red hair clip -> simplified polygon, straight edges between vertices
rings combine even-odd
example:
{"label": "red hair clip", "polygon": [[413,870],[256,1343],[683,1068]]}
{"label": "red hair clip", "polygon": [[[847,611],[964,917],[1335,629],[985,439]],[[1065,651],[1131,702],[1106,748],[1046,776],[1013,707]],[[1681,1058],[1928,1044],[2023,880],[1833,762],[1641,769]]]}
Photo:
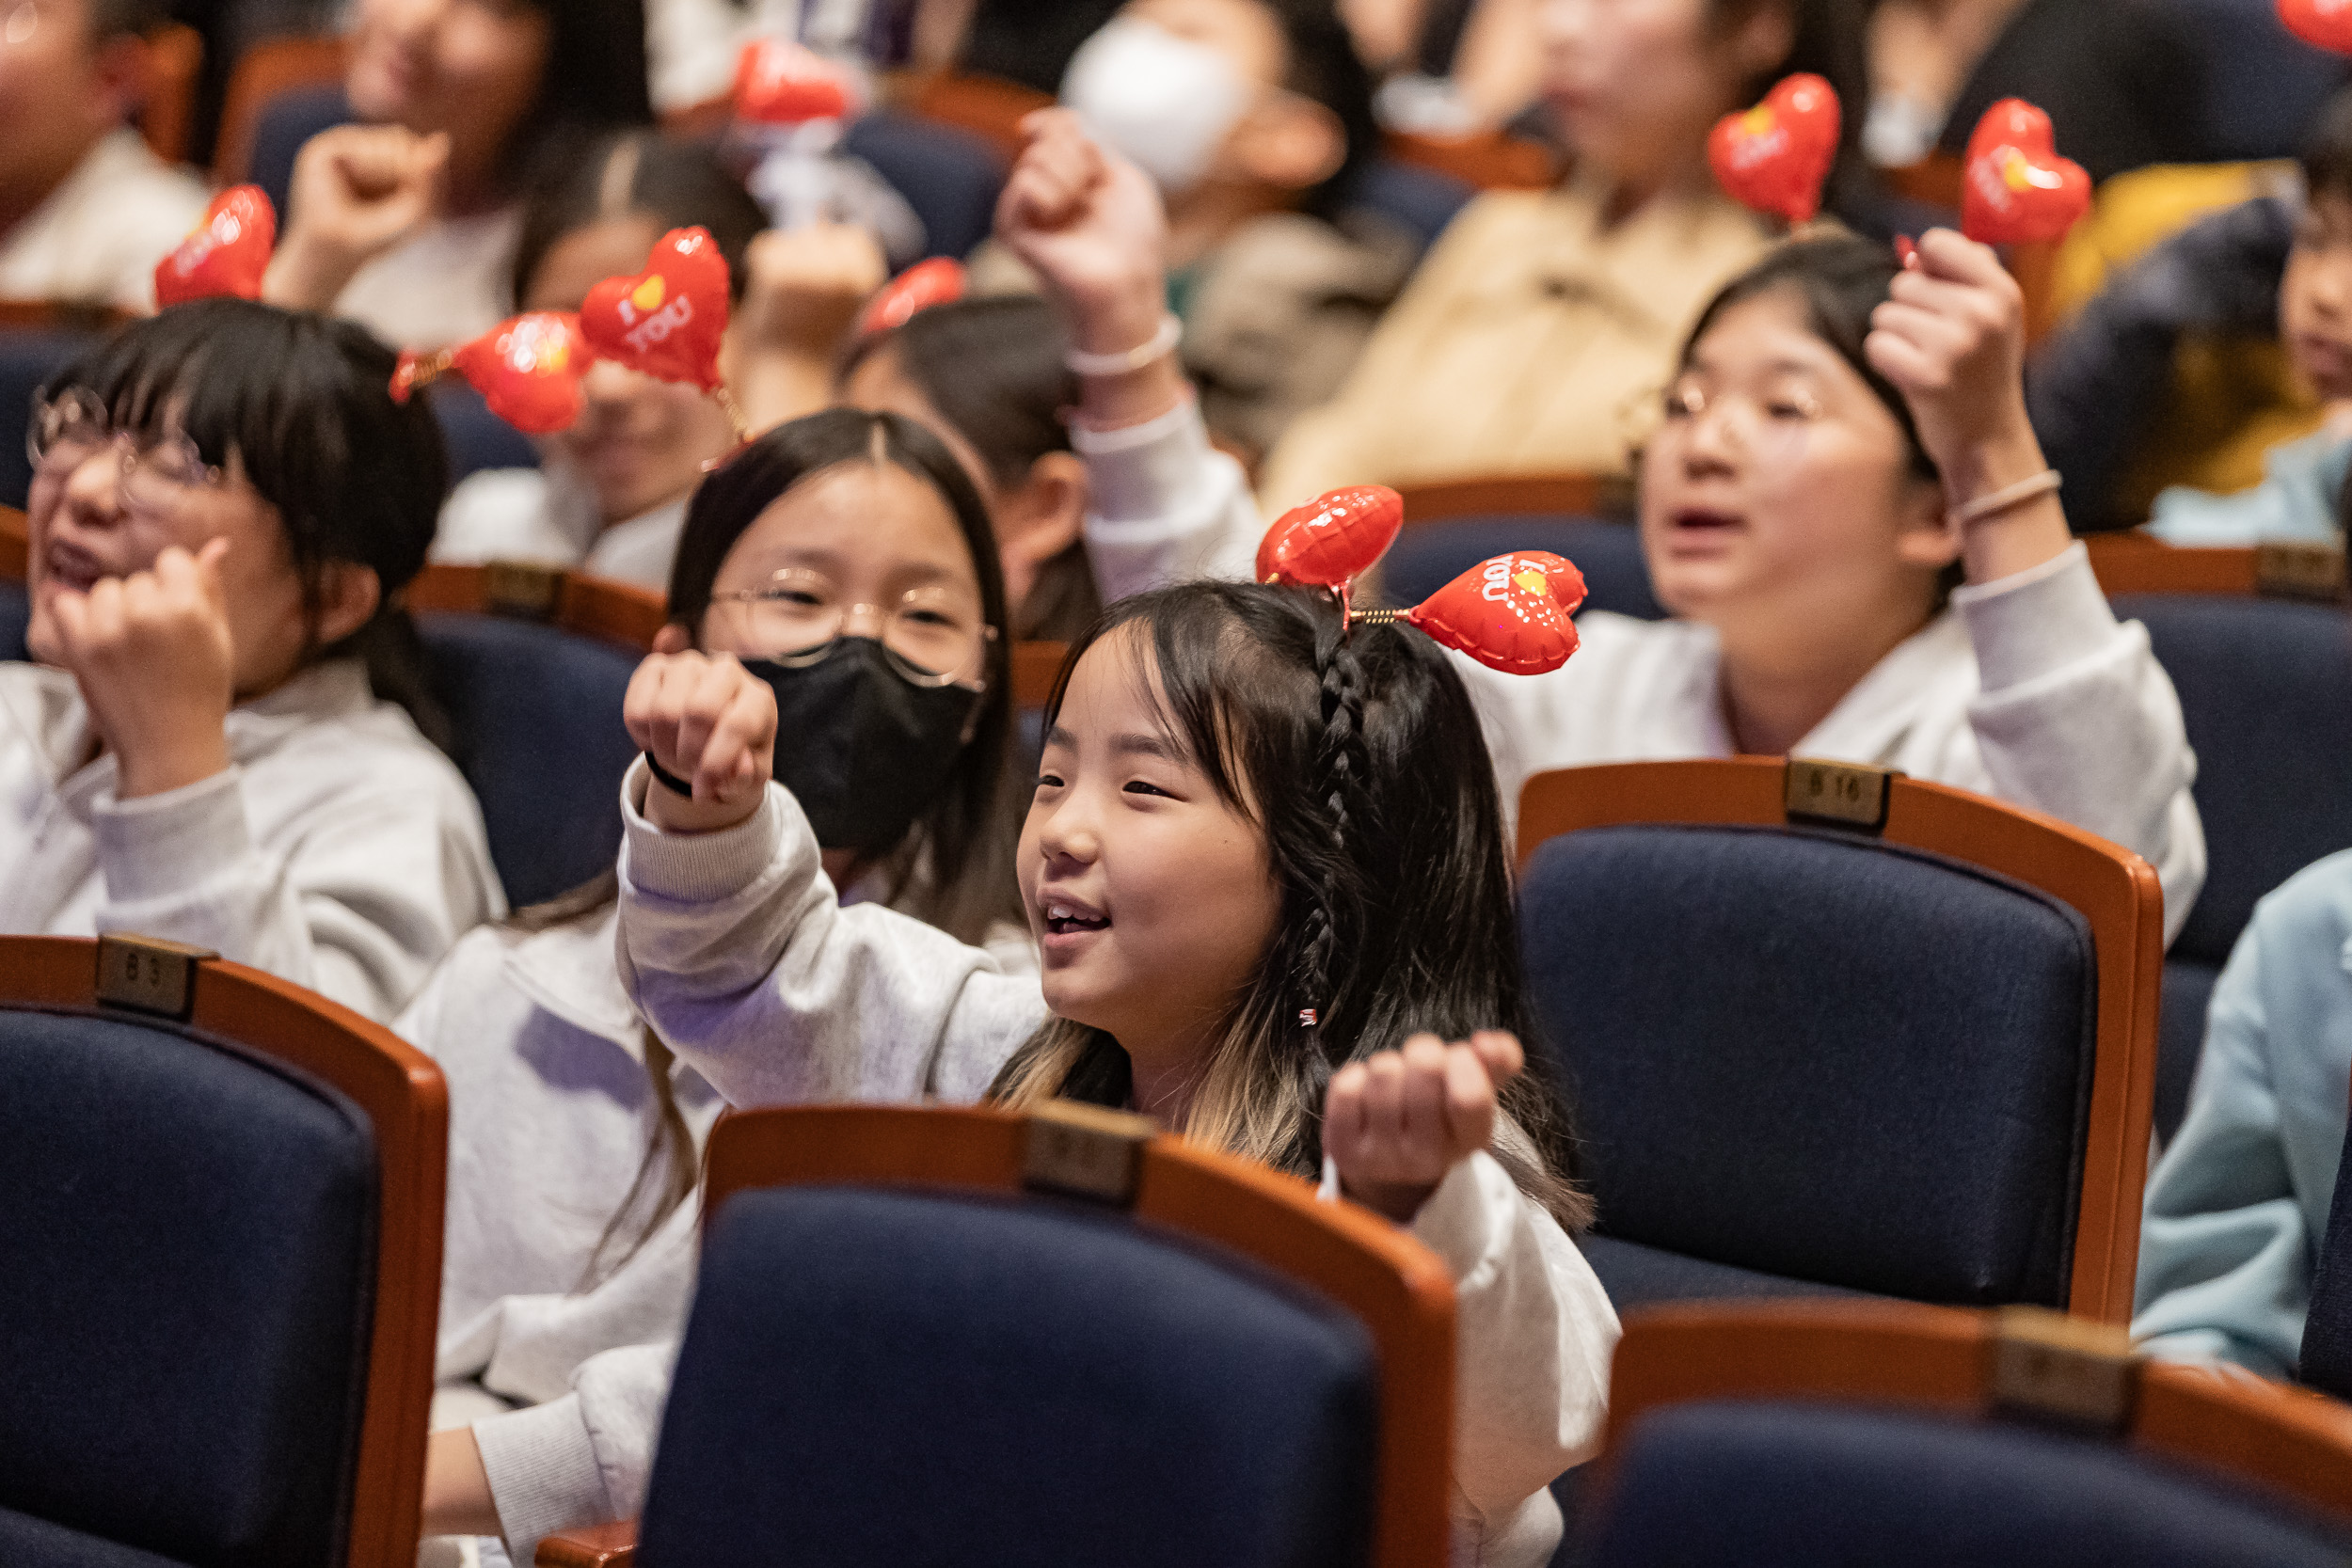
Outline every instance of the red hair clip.
{"label": "red hair clip", "polygon": [[1809,222],[1818,213],[1824,185],[1838,151],[1842,115],[1837,95],[1828,80],[1812,73],[1797,73],[1781,80],[1756,106],[1725,116],[1714,125],[1707,143],[1710,166],[1724,191],[1756,212],[1781,217],[1793,226]]}
{"label": "red hair clip", "polygon": [[277,217],[269,198],[260,186],[246,183],[224,191],[211,201],[201,221],[154,270],[154,288],[159,309],[202,298],[227,296],[258,301],[277,237]]}
{"label": "red hair clip", "polygon": [[926,309],[960,301],[966,293],[967,277],[963,264],[950,257],[933,257],[910,267],[878,292],[864,309],[857,325],[856,337],[863,338],[901,326],[914,315]]}
{"label": "red hair clip", "polygon": [[645,269],[635,275],[607,278],[591,289],[580,311],[580,329],[596,356],[660,380],[694,385],[715,397],[733,422],[739,441],[750,439],[747,422],[723,379],[719,360],[730,309],[730,268],[709,231],[698,226],[671,230],[657,243]]}
{"label": "red hair clip", "polygon": [[414,391],[453,369],[481,392],[492,413],[527,435],[548,435],[566,428],[577,420],[584,404],[581,381],[594,360],[575,315],[556,312],[532,312],[513,318],[466,344],[427,356],[404,352],[390,383],[395,403],[405,404]]}

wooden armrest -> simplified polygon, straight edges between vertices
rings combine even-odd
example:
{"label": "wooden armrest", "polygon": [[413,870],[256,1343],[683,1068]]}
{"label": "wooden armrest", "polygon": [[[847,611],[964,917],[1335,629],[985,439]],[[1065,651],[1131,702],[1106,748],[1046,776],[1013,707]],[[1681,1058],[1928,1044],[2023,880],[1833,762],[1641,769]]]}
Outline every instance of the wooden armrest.
{"label": "wooden armrest", "polygon": [[535,1557],[536,1568],[633,1568],[638,1528],[634,1520],[580,1528],[541,1540]]}

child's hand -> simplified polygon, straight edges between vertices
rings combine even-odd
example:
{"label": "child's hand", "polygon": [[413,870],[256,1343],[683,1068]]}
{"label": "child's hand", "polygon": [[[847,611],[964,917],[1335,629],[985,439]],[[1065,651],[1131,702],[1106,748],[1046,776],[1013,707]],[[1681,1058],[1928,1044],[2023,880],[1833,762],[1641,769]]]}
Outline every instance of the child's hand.
{"label": "child's hand", "polygon": [[666,633],[633,677],[625,698],[624,720],[633,740],[665,771],[693,786],[691,800],[656,780],[646,793],[645,814],[658,828],[677,832],[713,832],[739,824],[755,812],[772,772],[777,714],[772,691],[727,654],[713,656],[664,645],[679,641]]}
{"label": "child's hand", "polygon": [[1966,470],[1983,448],[2030,431],[2023,393],[2024,320],[2022,293],[1993,249],[1945,229],[1924,234],[1916,245],[1916,264],[1895,277],[1888,300],[1875,309],[1864,350],[1871,365],[1903,393],[1913,411],[1923,445],[1949,480],[1955,469]]}
{"label": "child's hand", "polygon": [[212,777],[230,766],[224,723],[234,700],[234,653],[219,567],[230,545],[226,537],[210,540],[196,555],[177,546],[165,549],[148,570],[95,582],[87,593],[58,592],[52,604],[57,662],[75,675],[100,733],[118,758],[117,798],[126,800],[165,793]]}
{"label": "child's hand", "polygon": [[1074,112],[1047,108],[1027,116],[1021,124],[1027,141],[997,203],[996,237],[1039,274],[1043,290],[1065,317],[1074,348],[1089,353],[1118,355],[1152,341],[1167,310],[1163,260],[1168,230],[1159,194],[1144,172],[1089,138]]}
{"label": "child's hand", "polygon": [[789,231],[769,230],[755,238],[746,251],[744,297],[736,316],[742,348],[746,353],[781,352],[808,354],[830,361],[855,324],[861,308],[888,277],[887,262],[876,238],[863,226],[827,221]]}
{"label": "child's hand", "polygon": [[264,299],[287,308],[326,310],[361,266],[405,238],[439,212],[445,196],[451,141],[444,132],[422,137],[400,126],[347,125],[322,132],[304,146],[295,161],[285,231],[264,280]]}
{"label": "child's hand", "polygon": [[1431,1034],[1416,1035],[1400,1051],[1383,1052],[1345,1066],[1334,1076],[1327,1096],[1322,1140],[1348,1196],[1403,1224],[1408,1223],[1454,1165],[1488,1145],[1497,1115],[1497,1089],[1522,1070],[1525,1056],[1517,1037],[1502,1031],[1480,1031],[1467,1042],[1446,1044]]}

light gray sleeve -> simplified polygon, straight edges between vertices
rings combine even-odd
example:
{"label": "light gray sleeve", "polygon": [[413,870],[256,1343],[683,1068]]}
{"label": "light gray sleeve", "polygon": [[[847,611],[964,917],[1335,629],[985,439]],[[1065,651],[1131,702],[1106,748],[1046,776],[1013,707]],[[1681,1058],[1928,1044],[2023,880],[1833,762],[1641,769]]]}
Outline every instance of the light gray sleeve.
{"label": "light gray sleeve", "polygon": [[1084,524],[1086,547],[1104,603],[1195,578],[1248,580],[1264,526],[1239,463],[1212,447],[1196,401],[1187,398],[1177,409],[1144,424],[1106,433],[1073,427],[1073,446],[1088,463],[1090,508]]}
{"label": "light gray sleeve", "polygon": [[555,1402],[476,1421],[472,1427],[512,1562],[530,1563],[543,1537],[574,1528],[634,1517],[641,1513],[678,1346],[669,1343],[615,1348],[580,1367],[568,1394]]}
{"label": "light gray sleeve", "polygon": [[2205,846],[2191,790],[2197,768],[2173,685],[2153,654],[2144,626],[2116,622],[2078,542],[2048,564],[1995,582],[1959,590],[1952,600],[1969,628],[1979,668],[1980,689],[1969,719],[1995,795],[2047,813],[2139,853],[2154,867],[2163,885],[2167,941],[2177,935],[2205,879]]}
{"label": "light gray sleeve", "polygon": [[100,932],[136,932],[194,943],[328,996],[380,1022],[391,1018],[464,931],[503,912],[503,901],[466,824],[453,817],[451,801],[433,790],[382,790],[336,802],[332,823],[282,851],[268,851],[252,838],[246,807],[243,768],[232,767],[208,779],[167,793],[124,801],[103,795],[93,812],[98,858],[107,895],[95,922]]}
{"label": "light gray sleeve", "polygon": [[677,1054],[738,1106],[853,1101],[979,1100],[1004,1061],[1047,1017],[1036,978],[1005,975],[993,958],[914,919],[874,905],[839,906],[805,817],[787,791],[773,784],[753,817],[724,832],[689,835],[663,833],[640,810],[650,777],[641,758],[624,781],[625,838],[620,866],[619,973],[631,997]]}

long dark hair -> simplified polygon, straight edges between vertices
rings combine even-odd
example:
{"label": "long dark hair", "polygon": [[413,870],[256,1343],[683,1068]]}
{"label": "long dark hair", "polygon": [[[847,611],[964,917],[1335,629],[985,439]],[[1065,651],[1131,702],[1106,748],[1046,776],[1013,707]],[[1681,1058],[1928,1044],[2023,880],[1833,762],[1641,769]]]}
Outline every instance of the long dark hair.
{"label": "long dark hair", "polygon": [[[898,327],[871,335],[852,345],[839,374],[845,383],[864,362],[886,351],[945,421],[975,450],[996,485],[1009,490],[1025,483],[1036,461],[1048,453],[1073,450],[1064,413],[1078,404],[1082,390],[1066,364],[1067,338],[1053,309],[1035,296],[995,296],[956,302],[918,312]],[[1082,538],[1042,564],[1029,592],[1013,610],[1013,630],[1020,639],[1068,641],[1091,624],[1103,607]]]}
{"label": "long dark hair", "polygon": [[729,266],[731,294],[739,301],[744,284],[744,251],[768,222],[756,202],[706,145],[676,140],[649,129],[565,133],[555,141],[541,166],[546,177],[535,182],[523,206],[511,277],[512,295],[519,308],[548,252],[565,236],[602,221],[633,216],[647,218],[660,230],[699,225],[709,231]]}
{"label": "long dark hair", "polygon": [[1316,216],[1335,221],[1356,198],[1360,179],[1382,152],[1382,135],[1375,112],[1375,85],[1348,30],[1330,0],[1260,0],[1283,34],[1286,58],[1285,89],[1319,104],[1334,115],[1343,136],[1342,162],[1323,182],[1301,195],[1301,208]]}
{"label": "long dark hair", "polygon": [[1867,18],[1872,0],[1708,0],[1709,21],[1718,31],[1728,32],[1770,7],[1785,10],[1791,24],[1791,46],[1784,59],[1752,76],[1745,85],[1742,103],[1756,103],[1778,80],[1795,73],[1812,73],[1826,78],[1837,94],[1841,107],[1839,153],[1824,190],[1824,205],[1839,211],[1849,205],[1867,206],[1875,200],[1875,174],[1862,152],[1861,138],[1871,101],[1867,55]]}
{"label": "long dark hair", "polygon": [[535,99],[523,116],[499,161],[502,177],[516,188],[536,182],[525,176],[568,135],[609,128],[650,125],[655,119],[649,93],[644,0],[524,0],[548,20],[551,41]]}
{"label": "long dark hair", "polygon": [[[1335,1069],[1426,1030],[1454,1040],[1481,1028],[1508,1028],[1532,1040],[1495,779],[1470,697],[1444,656],[1421,634],[1393,626],[1346,626],[1329,594],[1251,584],[1197,582],[1143,594],[1116,604],[1073,649],[1045,716],[1055,723],[1077,659],[1108,638],[1151,650],[1166,728],[1226,802],[1262,829],[1283,899],[1279,929],[1196,1076],[1186,1134],[1305,1176],[1320,1170],[1322,1105]],[[1572,1184],[1573,1147],[1565,1103],[1531,1049],[1528,1072],[1505,1086],[1495,1152],[1519,1185],[1574,1229],[1590,1222],[1590,1201]],[[991,1092],[1014,1104],[1057,1096],[1123,1104],[1132,1092],[1129,1062],[1117,1040],[1103,1031],[1056,1018],[1009,1059]]]}
{"label": "long dark hair", "polygon": [[[185,304],[133,323],[66,365],[41,389],[46,400],[78,388],[99,400],[116,430],[152,434],[173,420],[210,465],[226,467],[233,452],[255,491],[278,512],[302,591],[311,659],[351,656],[364,660],[375,695],[405,706],[426,737],[448,752],[453,729],[429,689],[420,642],[400,596],[423,565],[449,481],[439,425],[423,400],[396,404],[389,391],[397,356],[362,328],[344,321],[230,298]],[[340,561],[374,571],[381,591],[376,614],[358,631],[328,647],[315,645],[327,565]]]}
{"label": "long dark hair", "polygon": [[984,505],[962,467],[940,438],[915,421],[894,414],[834,408],[780,425],[750,444],[705,480],[690,503],[669,587],[669,614],[697,638],[722,565],[739,539],[772,503],[806,478],[844,463],[894,464],[926,483],[948,505],[972,558],[987,624],[996,631],[986,655],[986,688],[967,740],[944,789],[881,868],[891,905],[967,942],[979,943],[998,923],[1024,919],[1012,872],[1019,828],[1013,765],[1009,630],[999,559]]}

